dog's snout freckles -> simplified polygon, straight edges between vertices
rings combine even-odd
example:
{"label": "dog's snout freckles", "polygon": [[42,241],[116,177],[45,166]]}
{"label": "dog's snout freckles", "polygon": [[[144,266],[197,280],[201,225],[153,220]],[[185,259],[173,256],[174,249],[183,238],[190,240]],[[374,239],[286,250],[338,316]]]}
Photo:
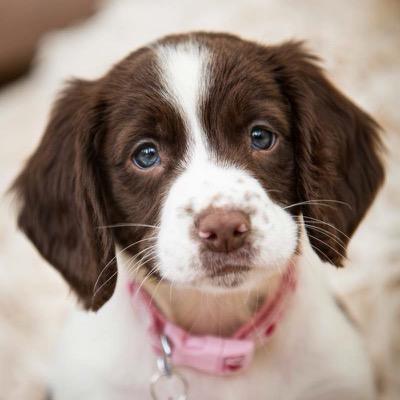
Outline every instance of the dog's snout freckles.
{"label": "dog's snout freckles", "polygon": [[244,212],[236,210],[226,210],[224,209],[216,210],[210,209],[200,215],[196,222],[197,234],[200,241],[208,250],[215,252],[222,252],[227,253],[238,249],[243,246],[250,233],[250,219]]}
{"label": "dog's snout freckles", "polygon": [[[287,262],[294,250],[296,239],[296,226],[289,214],[273,203],[259,181],[244,171],[234,167],[226,168],[211,163],[196,172],[193,168],[189,168],[174,181],[163,206],[160,228],[157,243],[160,270],[162,276],[171,281],[216,287],[227,287],[226,284],[246,282],[246,277],[258,276],[256,271],[271,271]],[[200,175],[200,171],[209,178],[205,180],[197,179]],[[242,179],[242,184],[237,184],[238,176]]]}

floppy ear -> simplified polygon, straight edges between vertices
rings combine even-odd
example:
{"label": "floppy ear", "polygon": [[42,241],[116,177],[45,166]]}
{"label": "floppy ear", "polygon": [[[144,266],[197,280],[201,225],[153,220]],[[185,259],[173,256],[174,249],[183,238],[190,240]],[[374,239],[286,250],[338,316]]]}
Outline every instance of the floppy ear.
{"label": "floppy ear", "polygon": [[[114,258],[114,242],[107,230],[98,228],[107,224],[103,192],[99,183],[101,173],[97,153],[104,127],[102,119],[104,105],[97,98],[97,83],[76,80],[70,84],[56,103],[42,141],[15,182],[13,187],[21,202],[18,218],[18,225],[35,245],[43,257],[55,267],[68,282],[86,308],[96,310],[108,300],[113,293],[117,272]],[[102,288],[94,295],[95,288]],[[109,261],[111,263],[103,270]]]}
{"label": "floppy ear", "polygon": [[311,245],[323,260],[339,266],[343,263],[348,242],[371,204],[384,178],[384,170],[380,156],[382,145],[379,135],[379,128],[375,121],[341,93],[327,80],[322,71],[316,64],[317,58],[304,51],[301,44],[290,42],[275,49],[274,55],[276,76],[283,88],[290,104],[292,112],[292,128],[294,136],[298,175],[298,191],[299,201],[303,203],[301,209]]}

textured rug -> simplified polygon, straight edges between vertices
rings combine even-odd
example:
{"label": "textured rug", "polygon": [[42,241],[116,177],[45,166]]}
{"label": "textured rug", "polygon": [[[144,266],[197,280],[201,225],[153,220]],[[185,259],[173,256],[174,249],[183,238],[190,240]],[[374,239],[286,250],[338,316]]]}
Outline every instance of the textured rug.
{"label": "textured rug", "polygon": [[[353,317],[359,324],[374,362],[381,400],[400,399],[400,118],[398,98],[400,91],[400,3],[396,0],[350,0],[328,1],[314,0],[294,1],[286,0],[274,1],[258,0],[234,1],[176,1],[115,0],[104,4],[99,13],[84,23],[49,35],[42,41],[33,71],[26,77],[0,90],[0,193],[4,192],[42,135],[52,101],[65,80],[72,76],[91,78],[100,76],[115,62],[132,50],[167,33],[194,30],[227,31],[265,43],[276,43],[288,39],[306,39],[309,49],[320,55],[330,78],[353,99],[376,118],[383,127],[388,150],[386,183],[371,211],[352,240],[347,268],[340,270],[330,269],[332,285],[344,300]],[[57,273],[44,262],[25,238],[15,230],[13,209],[8,198],[3,196],[0,205],[0,400],[43,399],[46,363],[65,316],[74,303],[73,297]]]}

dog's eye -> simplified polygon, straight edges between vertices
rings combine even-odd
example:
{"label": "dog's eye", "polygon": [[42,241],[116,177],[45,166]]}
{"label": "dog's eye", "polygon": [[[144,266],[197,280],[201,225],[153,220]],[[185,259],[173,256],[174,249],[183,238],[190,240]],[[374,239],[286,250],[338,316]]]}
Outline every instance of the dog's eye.
{"label": "dog's eye", "polygon": [[267,150],[271,149],[274,145],[276,141],[276,135],[272,132],[265,128],[260,126],[256,126],[252,128],[251,133],[251,143],[253,148],[257,150]]}
{"label": "dog's eye", "polygon": [[142,145],[135,151],[133,155],[132,160],[139,168],[144,169],[150,168],[160,163],[160,157],[156,148],[155,145],[148,143]]}

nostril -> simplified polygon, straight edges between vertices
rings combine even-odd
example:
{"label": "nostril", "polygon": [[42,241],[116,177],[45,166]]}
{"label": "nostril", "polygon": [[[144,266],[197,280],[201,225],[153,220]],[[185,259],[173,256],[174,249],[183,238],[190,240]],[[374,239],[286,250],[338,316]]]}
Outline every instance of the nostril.
{"label": "nostril", "polygon": [[213,234],[212,232],[204,231],[199,230],[198,234],[200,238],[205,239],[210,239],[210,238]]}
{"label": "nostril", "polygon": [[209,240],[213,241],[217,239],[218,237],[216,233],[211,233],[209,237],[208,236],[208,240]]}
{"label": "nostril", "polygon": [[201,229],[198,233],[199,237],[202,239],[204,239],[212,241],[216,239],[217,239],[217,234],[213,232],[209,231],[201,231]]}
{"label": "nostril", "polygon": [[234,229],[233,235],[236,237],[242,236],[244,234],[248,232],[248,230],[249,230],[247,225],[243,223],[244,224],[239,225],[238,227]]}

